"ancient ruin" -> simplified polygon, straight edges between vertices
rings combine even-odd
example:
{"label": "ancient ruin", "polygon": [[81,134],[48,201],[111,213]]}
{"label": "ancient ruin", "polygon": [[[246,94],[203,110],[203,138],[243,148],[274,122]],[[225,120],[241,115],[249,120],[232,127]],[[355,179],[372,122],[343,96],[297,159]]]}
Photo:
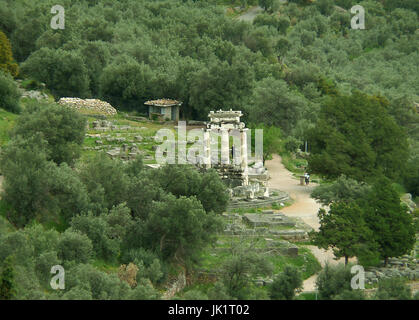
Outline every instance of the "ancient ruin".
{"label": "ancient ruin", "polygon": [[203,134],[204,154],[200,162],[200,166],[207,169],[214,168],[218,172],[225,183],[229,186],[231,197],[243,197],[251,200],[256,198],[265,199],[271,197],[267,183],[269,176],[268,172],[263,165],[262,153],[255,152],[255,156],[252,158],[251,138],[250,131],[240,119],[243,115],[241,111],[234,111],[230,109],[229,111],[217,110],[219,111],[211,111],[208,116],[210,120],[207,124]]}

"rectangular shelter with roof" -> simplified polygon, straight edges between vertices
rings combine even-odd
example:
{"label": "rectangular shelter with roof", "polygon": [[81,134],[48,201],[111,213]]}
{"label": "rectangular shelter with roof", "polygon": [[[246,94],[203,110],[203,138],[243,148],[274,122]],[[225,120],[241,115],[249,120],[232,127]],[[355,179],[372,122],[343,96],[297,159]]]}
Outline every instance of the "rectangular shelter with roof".
{"label": "rectangular shelter with roof", "polygon": [[149,107],[149,118],[152,119],[168,120],[175,121],[179,121],[179,115],[180,105],[182,105],[182,102],[174,100],[168,99],[160,99],[156,100],[151,100],[144,103]]}

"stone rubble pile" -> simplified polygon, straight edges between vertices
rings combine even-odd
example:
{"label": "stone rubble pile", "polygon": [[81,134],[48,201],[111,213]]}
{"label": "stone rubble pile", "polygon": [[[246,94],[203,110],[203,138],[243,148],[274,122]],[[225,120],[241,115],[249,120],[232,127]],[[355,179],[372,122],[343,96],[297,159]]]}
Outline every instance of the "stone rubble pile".
{"label": "stone rubble pile", "polygon": [[[245,214],[242,216],[238,214],[230,215],[222,215],[229,219],[229,221],[225,226],[224,233],[228,235],[239,236],[259,237],[263,235],[275,238],[279,238],[291,241],[299,241],[308,239],[308,232],[311,228],[298,220],[292,221],[294,219],[286,217],[281,214],[270,213],[260,213],[256,214]],[[275,218],[281,217],[285,217],[286,221],[280,221]],[[248,221],[252,221],[256,218],[257,225]],[[267,216],[271,216],[272,221],[268,221]],[[260,215],[261,219],[255,217]],[[276,227],[285,227],[285,229],[281,228]],[[282,225],[281,222],[285,222]]]}
{"label": "stone rubble pile", "polygon": [[96,99],[86,99],[74,98],[64,97],[66,98],[61,98],[58,102],[59,104],[66,105],[76,110],[83,109],[81,108],[86,109],[94,111],[99,113],[103,113],[107,115],[115,115],[117,114],[117,110],[108,103],[107,102]]}
{"label": "stone rubble pile", "polygon": [[410,280],[419,280],[419,267],[417,263],[416,254],[417,250],[419,250],[419,239],[417,234],[416,242],[415,246],[410,255],[404,255],[398,258],[395,257],[389,258],[388,263],[386,267],[371,267],[366,269],[365,275],[365,279],[366,283],[376,283],[380,280],[395,277],[401,277],[406,278]]}
{"label": "stone rubble pile", "polygon": [[419,280],[419,268],[416,259],[410,256],[404,256],[401,258],[390,258],[387,267],[382,267],[378,268],[372,267],[367,269],[365,273],[365,277],[366,283],[376,283],[380,280],[395,277],[401,277],[406,278],[410,280]]}
{"label": "stone rubble pile", "polygon": [[31,90],[27,91],[23,91],[22,94],[22,98],[26,98],[35,99],[39,101],[42,100],[48,100],[48,95],[39,91],[35,90]]}

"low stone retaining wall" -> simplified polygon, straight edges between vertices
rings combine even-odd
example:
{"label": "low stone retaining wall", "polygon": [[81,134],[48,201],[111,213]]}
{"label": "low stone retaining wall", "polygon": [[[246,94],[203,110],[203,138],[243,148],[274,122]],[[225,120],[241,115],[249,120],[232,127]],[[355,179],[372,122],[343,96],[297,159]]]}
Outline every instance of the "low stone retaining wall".
{"label": "low stone retaining wall", "polygon": [[232,210],[230,209],[245,208],[258,208],[271,206],[274,203],[283,203],[290,200],[290,199],[289,195],[284,192],[282,193],[281,193],[277,196],[271,196],[268,198],[258,199],[258,198],[250,200],[244,199],[235,199],[231,200],[227,207],[227,209]]}

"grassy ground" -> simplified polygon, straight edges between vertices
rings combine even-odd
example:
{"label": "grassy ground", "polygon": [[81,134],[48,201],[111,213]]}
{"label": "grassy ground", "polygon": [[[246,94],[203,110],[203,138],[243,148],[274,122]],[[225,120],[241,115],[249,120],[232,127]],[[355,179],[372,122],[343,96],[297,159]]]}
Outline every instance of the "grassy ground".
{"label": "grassy ground", "polygon": [[298,296],[295,298],[298,300],[317,300],[317,294],[314,292],[306,292],[302,293]]}
{"label": "grassy ground", "polygon": [[[112,122],[113,125],[122,126],[130,126],[129,130],[118,130],[99,131],[92,128],[92,122],[98,120],[96,116],[88,116],[88,120],[90,128],[86,133],[93,136],[87,136],[84,141],[83,147],[90,147],[90,148],[98,146],[96,142],[100,138],[97,136],[101,135],[102,137],[101,141],[103,146],[110,145],[113,147],[119,147],[125,143],[130,144],[129,141],[133,141],[135,136],[140,135],[144,140],[140,143],[136,142],[139,149],[141,151],[146,155],[154,157],[153,145],[157,145],[153,138],[156,135],[157,131],[163,128],[172,130],[176,138],[177,133],[174,129],[174,124],[170,122],[158,123],[160,122],[140,121],[136,121],[127,119],[122,115],[118,115],[111,117],[107,117],[106,120]],[[94,156],[97,151],[93,150],[83,150],[82,155],[82,161]],[[103,138],[103,136],[109,136],[113,138],[125,138],[126,141],[119,142],[115,141],[110,142]],[[156,161],[144,160],[145,163],[154,163]]]}
{"label": "grassy ground", "polygon": [[93,266],[97,269],[104,272],[109,273],[117,273],[119,268],[119,264],[117,263],[113,263],[106,262],[101,259],[95,259],[92,263]]}

